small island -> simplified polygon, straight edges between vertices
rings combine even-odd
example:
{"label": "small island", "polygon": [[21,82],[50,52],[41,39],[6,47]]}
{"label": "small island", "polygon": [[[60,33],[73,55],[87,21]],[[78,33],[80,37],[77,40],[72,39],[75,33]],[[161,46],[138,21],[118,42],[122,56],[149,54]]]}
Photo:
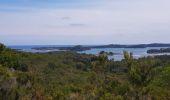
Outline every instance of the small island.
{"label": "small island", "polygon": [[170,53],[170,48],[163,48],[159,49],[151,49],[146,52],[150,54],[161,53]]}
{"label": "small island", "polygon": [[112,52],[108,52],[103,51],[99,52],[100,55],[104,54],[109,56],[113,56],[115,54]]}
{"label": "small island", "polygon": [[84,51],[89,50],[92,48],[82,46],[80,45],[76,45],[78,46],[70,47],[43,47],[33,48],[31,49],[40,50],[55,50],[55,49],[63,51]]}

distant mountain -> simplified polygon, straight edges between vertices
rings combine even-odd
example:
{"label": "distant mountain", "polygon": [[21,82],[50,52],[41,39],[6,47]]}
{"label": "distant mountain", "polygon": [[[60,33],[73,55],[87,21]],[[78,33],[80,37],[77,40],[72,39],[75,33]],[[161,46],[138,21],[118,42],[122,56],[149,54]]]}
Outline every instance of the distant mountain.
{"label": "distant mountain", "polygon": [[148,44],[145,46],[150,47],[170,47],[170,44],[157,43],[151,43],[153,44]]}

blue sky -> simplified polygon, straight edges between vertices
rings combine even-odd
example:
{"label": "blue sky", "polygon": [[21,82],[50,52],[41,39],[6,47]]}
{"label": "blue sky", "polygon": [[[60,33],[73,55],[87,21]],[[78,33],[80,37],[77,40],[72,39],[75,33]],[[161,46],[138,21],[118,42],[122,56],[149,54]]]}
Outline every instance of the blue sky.
{"label": "blue sky", "polygon": [[45,44],[55,45],[63,44],[67,45],[72,44],[112,44],[129,44],[161,42],[162,43],[170,43],[170,11],[169,13],[170,5],[169,7],[170,1],[168,0],[143,0],[139,1],[135,0],[0,0],[0,41],[8,45],[22,45],[31,44],[38,45]]}
{"label": "blue sky", "polygon": [[[96,4],[103,3],[103,0],[1,0],[0,2],[1,6],[6,6],[9,7],[7,6],[21,7],[26,8],[24,7],[33,8],[54,8],[52,9],[59,8],[78,8],[76,9],[84,7],[90,7],[90,5],[93,6],[91,5],[95,6]],[[7,9],[4,7],[3,7],[3,9]]]}

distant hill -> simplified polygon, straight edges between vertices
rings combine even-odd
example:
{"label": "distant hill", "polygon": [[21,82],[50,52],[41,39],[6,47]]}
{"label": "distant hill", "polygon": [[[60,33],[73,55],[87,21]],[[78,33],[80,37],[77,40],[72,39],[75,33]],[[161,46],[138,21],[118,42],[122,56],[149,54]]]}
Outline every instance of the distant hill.
{"label": "distant hill", "polygon": [[153,43],[151,44],[141,44],[127,45],[113,44],[107,45],[95,46],[91,46],[91,48],[140,48],[153,47],[170,47],[170,44],[157,43]]}
{"label": "distant hill", "polygon": [[56,49],[70,51],[81,51],[90,50],[92,48],[83,46],[79,45],[76,45],[78,46],[70,47],[41,47],[33,48],[31,49],[40,50],[52,50]]}
{"label": "distant hill", "polygon": [[51,50],[56,49],[70,51],[82,51],[98,48],[140,48],[155,47],[170,47],[170,44],[157,43],[153,43],[151,44],[142,44],[128,45],[115,44],[105,45],[90,46],[76,45],[78,46],[69,47],[65,46],[67,47],[36,47],[31,49],[40,50]]}

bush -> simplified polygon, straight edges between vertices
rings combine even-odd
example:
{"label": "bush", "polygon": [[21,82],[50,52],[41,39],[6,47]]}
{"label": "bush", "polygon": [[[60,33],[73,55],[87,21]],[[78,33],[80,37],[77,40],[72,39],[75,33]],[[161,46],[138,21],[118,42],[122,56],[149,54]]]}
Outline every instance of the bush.
{"label": "bush", "polygon": [[5,46],[4,45],[0,43],[0,54],[5,48]]}
{"label": "bush", "polygon": [[56,67],[55,63],[49,62],[47,66],[49,67],[47,68],[53,69],[57,68]]}
{"label": "bush", "polygon": [[77,69],[86,71],[87,70],[87,66],[84,64],[80,62],[76,64],[76,67]]}
{"label": "bush", "polygon": [[170,98],[170,67],[166,67],[168,68],[164,68],[162,72],[156,77],[154,79],[149,85],[148,87],[150,91],[149,92],[150,96],[151,94],[153,98],[157,98],[157,99],[159,98],[161,100],[165,100],[165,99],[169,100]]}

